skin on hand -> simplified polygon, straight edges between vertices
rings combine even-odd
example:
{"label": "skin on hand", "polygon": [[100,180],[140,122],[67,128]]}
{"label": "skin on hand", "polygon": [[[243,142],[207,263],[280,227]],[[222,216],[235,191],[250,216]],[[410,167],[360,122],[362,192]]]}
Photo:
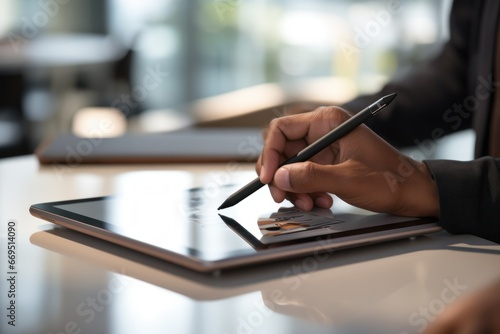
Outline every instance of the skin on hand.
{"label": "skin on hand", "polygon": [[346,111],[336,107],[321,107],[312,112],[274,119],[265,133],[265,141],[262,153],[256,165],[256,169],[261,181],[269,186],[273,199],[277,202],[281,202],[286,198],[303,210],[311,210],[314,205],[328,209],[334,202],[328,193],[334,194],[348,203],[371,211],[418,217],[439,215],[439,202],[437,188],[425,164],[414,160],[398,151],[364,125],[360,126],[350,133],[313,157],[310,161],[287,165],[278,169],[279,165],[287,159],[312,143],[350,117]]}
{"label": "skin on hand", "polygon": [[444,333],[449,334],[475,334],[489,334],[500,333],[500,281],[495,284],[475,294],[463,298],[454,303],[442,313],[439,316],[427,329],[424,334],[440,334]]}

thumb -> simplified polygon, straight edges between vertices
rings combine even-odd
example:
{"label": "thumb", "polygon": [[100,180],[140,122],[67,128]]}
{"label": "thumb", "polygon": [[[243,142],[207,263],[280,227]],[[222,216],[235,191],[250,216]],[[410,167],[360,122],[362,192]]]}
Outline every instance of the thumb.
{"label": "thumb", "polygon": [[329,165],[322,165],[307,161],[308,162],[290,164],[282,167],[277,170],[274,176],[274,182],[277,187],[287,192],[302,193],[325,192],[334,192],[338,185],[338,181],[336,177],[336,170],[335,166]]}

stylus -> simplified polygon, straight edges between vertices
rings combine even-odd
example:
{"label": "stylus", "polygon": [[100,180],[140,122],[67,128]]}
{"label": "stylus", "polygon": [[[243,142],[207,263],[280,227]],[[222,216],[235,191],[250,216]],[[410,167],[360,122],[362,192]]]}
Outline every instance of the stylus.
{"label": "stylus", "polygon": [[[365,122],[393,101],[396,96],[396,92],[381,98],[367,107],[332,130],[319,139],[290,158],[280,165],[281,166],[293,163],[306,161],[341,138],[347,135],[357,127]],[[227,198],[218,209],[218,210],[230,207],[235,205],[259,189],[264,186],[258,177],[238,190]]]}

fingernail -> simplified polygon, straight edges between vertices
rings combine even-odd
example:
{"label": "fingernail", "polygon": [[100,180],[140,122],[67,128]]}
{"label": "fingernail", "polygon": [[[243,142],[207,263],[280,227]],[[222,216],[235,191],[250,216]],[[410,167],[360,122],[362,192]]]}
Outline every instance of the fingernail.
{"label": "fingernail", "polygon": [[291,188],[289,176],[289,170],[285,168],[281,168],[275,173],[274,177],[274,181],[278,188],[279,188],[283,190],[291,190]]}
{"label": "fingernail", "polygon": [[259,176],[262,183],[262,181],[265,175],[265,169],[264,165],[261,165],[260,175]]}
{"label": "fingernail", "polygon": [[278,202],[279,193],[278,195],[279,190],[275,187],[270,185],[269,188],[271,195],[276,203],[277,202]]}

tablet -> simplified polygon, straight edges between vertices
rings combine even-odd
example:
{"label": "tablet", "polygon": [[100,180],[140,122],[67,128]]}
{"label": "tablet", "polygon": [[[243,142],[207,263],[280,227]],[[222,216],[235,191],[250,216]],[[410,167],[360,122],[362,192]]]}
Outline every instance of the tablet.
{"label": "tablet", "polygon": [[436,232],[441,230],[434,219],[420,219],[377,214],[357,209],[335,199],[335,203],[331,210],[315,209],[310,212],[304,212],[287,203],[277,204],[273,202],[267,189],[263,188],[236,206],[225,210],[217,211],[217,206],[242,185],[227,185],[216,189],[209,188],[173,189],[166,195],[136,195],[131,194],[79,199],[37,204],[30,206],[30,213],[34,216],[58,225],[71,229],[201,272],[218,272],[222,270],[301,256],[310,256],[322,258],[321,254],[342,249]]}

